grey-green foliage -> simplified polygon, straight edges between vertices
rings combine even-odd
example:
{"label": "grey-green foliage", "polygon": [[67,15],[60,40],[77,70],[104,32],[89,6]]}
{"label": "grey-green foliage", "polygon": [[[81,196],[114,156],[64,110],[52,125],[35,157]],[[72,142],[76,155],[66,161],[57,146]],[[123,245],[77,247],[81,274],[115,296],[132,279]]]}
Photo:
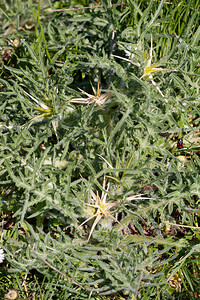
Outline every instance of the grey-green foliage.
{"label": "grey-green foliage", "polygon": [[[20,50],[12,50],[14,54],[10,62],[2,65],[0,153],[1,209],[15,218],[16,228],[11,232],[5,228],[3,232],[4,247],[12,272],[32,272],[36,270],[49,280],[55,276],[50,289],[59,282],[67,298],[78,299],[100,295],[137,295],[141,299],[155,297],[162,300],[162,295],[170,294],[167,279],[178,271],[185,279],[185,287],[189,284],[195,291],[196,285],[188,281],[187,270],[187,260],[197,252],[193,247],[183,259],[181,251],[199,236],[195,229],[187,230],[185,240],[182,233],[174,238],[168,237],[165,231],[165,222],[178,222],[191,227],[200,208],[195,196],[199,196],[199,167],[198,148],[192,137],[199,128],[198,122],[191,124],[191,120],[196,119],[199,113],[199,79],[198,58],[199,28],[196,19],[200,15],[195,9],[198,1],[181,2],[177,5],[163,1],[149,3],[129,0],[126,5],[110,6],[108,1],[103,1],[103,8],[56,13],[44,18],[47,13],[33,3],[31,8],[35,15],[35,29],[33,33],[20,33],[24,40]],[[86,209],[91,197],[91,192],[102,194],[102,180],[104,173],[112,184],[108,193],[108,202],[119,201],[113,213],[122,225],[100,223],[95,229],[89,242],[86,242],[92,220],[85,228],[77,230],[78,225],[88,218]],[[96,88],[99,79],[103,89],[109,89],[112,96],[103,107],[71,104],[70,100],[75,97],[81,97],[77,87],[92,94],[90,80]],[[184,131],[188,149],[197,152],[195,163],[191,160],[184,164],[178,156],[174,136]],[[153,63],[159,61],[166,71],[155,74],[152,81],[141,77],[150,54],[151,36],[153,41]],[[43,113],[34,109],[37,105],[33,98],[53,108],[50,115],[32,119]],[[129,196],[146,192],[146,199],[127,200]],[[132,56],[132,62],[123,60],[128,45]],[[178,16],[181,11],[188,20],[187,25]],[[83,288],[69,282],[63,274],[80,284]],[[158,134],[164,132],[169,132],[168,140]],[[151,239],[145,239],[153,227]],[[175,16],[175,24],[170,18],[170,14]],[[142,237],[138,242],[136,235]]]}

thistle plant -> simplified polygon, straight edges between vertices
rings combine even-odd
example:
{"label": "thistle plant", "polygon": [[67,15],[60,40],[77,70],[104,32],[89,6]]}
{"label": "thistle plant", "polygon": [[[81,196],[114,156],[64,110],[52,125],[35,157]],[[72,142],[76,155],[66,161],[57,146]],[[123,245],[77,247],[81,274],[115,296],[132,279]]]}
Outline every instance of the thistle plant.
{"label": "thistle plant", "polygon": [[[96,211],[92,209],[90,211],[86,210],[92,215],[77,227],[79,228],[86,223],[92,219],[96,217],[96,218],[91,228],[87,242],[88,241],[89,241],[93,231],[100,220],[104,217],[109,221],[109,218],[113,220],[119,224],[120,226],[120,222],[111,214],[110,209],[111,209],[115,206],[121,205],[120,204],[120,200],[113,202],[106,202],[108,194],[110,187],[110,183],[108,183],[106,188],[106,178],[104,174],[104,176],[102,188],[102,193],[100,197],[98,191],[96,193],[91,190],[91,196],[90,201],[91,199],[92,204],[85,203],[92,208],[96,209]],[[140,199],[151,199],[147,197],[142,197],[145,195],[141,194],[137,194],[139,195],[131,195],[126,198],[126,201],[131,201],[135,200],[136,201]],[[108,176],[111,178],[113,177]],[[106,192],[103,191],[106,190]]]}
{"label": "thistle plant", "polygon": [[[1,242],[6,250],[6,263],[2,269],[0,284],[0,299],[14,297],[12,292],[17,291],[16,298],[57,299],[154,299],[197,298],[200,293],[198,276],[199,272],[199,215],[200,155],[198,150],[199,138],[199,44],[200,37],[199,18],[199,0],[179,1],[101,1],[96,7],[89,1],[82,1],[84,7],[79,7],[80,1],[72,0],[69,8],[61,1],[30,1],[3,1],[1,8],[1,22],[0,61],[1,65],[0,166],[1,189],[0,193],[1,219]],[[88,86],[87,76],[92,79],[97,73],[111,86],[112,90],[101,90],[102,83],[94,80],[88,90],[82,87]],[[175,142],[181,137],[188,148],[180,152]],[[82,232],[88,222],[85,240],[77,238],[77,226]],[[0,263],[5,259],[4,251],[0,248]],[[75,97],[73,87],[80,86]],[[102,178],[101,183],[97,183],[93,178]],[[109,230],[100,230],[105,224]],[[164,77],[162,72],[172,72]],[[179,283],[174,288],[170,283]],[[22,126],[28,119],[25,127],[22,131]],[[82,182],[89,183],[86,188]],[[25,23],[20,22],[26,16]],[[110,103],[112,96],[115,103]],[[12,39],[12,44],[6,45]]]}

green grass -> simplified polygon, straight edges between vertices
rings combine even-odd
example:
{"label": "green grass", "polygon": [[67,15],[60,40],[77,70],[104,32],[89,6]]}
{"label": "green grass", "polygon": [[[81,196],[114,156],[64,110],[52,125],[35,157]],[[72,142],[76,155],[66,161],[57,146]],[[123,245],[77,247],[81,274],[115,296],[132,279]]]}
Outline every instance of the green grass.
{"label": "green grass", "polygon": [[[4,298],[9,289],[17,290],[19,299],[93,299],[98,300],[113,299],[199,299],[199,256],[200,224],[199,189],[200,153],[199,148],[200,52],[199,48],[200,34],[200,2],[196,0],[184,1],[141,1],[137,0],[115,1],[83,1],[27,1],[3,1],[0,7],[0,22],[1,26],[0,53],[0,167],[1,247],[6,255],[0,269],[0,298]],[[178,138],[183,138],[183,148],[177,149]],[[107,100],[100,105],[100,101],[106,95]],[[104,204],[114,203],[113,207]]]}

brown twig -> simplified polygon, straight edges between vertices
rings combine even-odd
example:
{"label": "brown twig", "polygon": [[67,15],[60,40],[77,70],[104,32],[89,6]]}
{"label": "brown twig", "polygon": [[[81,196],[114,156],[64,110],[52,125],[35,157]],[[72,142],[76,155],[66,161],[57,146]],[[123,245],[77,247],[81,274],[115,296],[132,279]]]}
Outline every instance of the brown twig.
{"label": "brown twig", "polygon": [[26,296],[28,300],[31,300],[29,296],[28,291],[26,284],[25,280],[26,281],[27,274],[26,274],[24,279],[22,275],[21,276],[23,280],[22,286],[24,286],[24,291],[25,289]]}
{"label": "brown twig", "polygon": [[68,276],[63,273],[56,268],[54,267],[43,258],[39,255],[37,251],[35,251],[29,244],[28,246],[33,253],[41,260],[46,264],[52,269],[54,270],[63,276],[71,283],[71,282],[76,285],[83,289],[85,288],[83,287],[77,282],[73,280]]}
{"label": "brown twig", "polygon": [[139,289],[142,279],[143,275],[143,271],[142,270],[138,283],[135,294],[135,297],[133,298],[137,299],[137,297]]}

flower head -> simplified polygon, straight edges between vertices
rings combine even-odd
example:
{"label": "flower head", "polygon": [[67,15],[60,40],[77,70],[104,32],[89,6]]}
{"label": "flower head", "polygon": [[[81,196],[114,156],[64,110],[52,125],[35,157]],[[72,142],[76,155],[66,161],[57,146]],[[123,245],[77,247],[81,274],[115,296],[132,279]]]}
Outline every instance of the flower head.
{"label": "flower head", "polygon": [[42,112],[42,114],[36,116],[30,120],[32,122],[34,120],[45,117],[51,116],[53,113],[53,108],[50,103],[49,99],[45,96],[45,100],[46,104],[43,102],[39,101],[31,95],[29,94],[25,91],[23,92],[31,98],[31,99],[35,101],[35,104],[36,102],[38,106],[36,107],[34,107],[34,109],[40,112]]}
{"label": "flower head", "polygon": [[[79,227],[81,226],[93,218],[96,217],[96,218],[93,224],[89,235],[88,240],[88,242],[90,238],[94,229],[99,221],[101,220],[101,218],[105,216],[107,219],[110,218],[119,223],[119,221],[111,215],[110,210],[111,208],[120,203],[119,201],[111,202],[106,203],[107,195],[103,190],[100,198],[97,190],[96,195],[92,190],[91,193],[91,202],[94,204],[86,204],[89,206],[95,209],[96,209],[96,211],[92,211],[91,209],[92,214],[89,218],[82,223]],[[104,191],[106,187],[106,180],[104,175],[103,186]],[[108,192],[109,190],[110,185],[108,182],[106,191]]]}
{"label": "flower head", "polygon": [[101,94],[101,91],[99,87],[99,81],[98,84],[97,91],[92,84],[91,84],[94,95],[92,95],[84,91],[79,88],[79,89],[82,93],[83,94],[87,96],[87,98],[75,98],[71,99],[71,101],[72,103],[89,104],[95,103],[95,106],[102,106],[108,99],[111,95],[112,94],[108,93]]}
{"label": "flower head", "polygon": [[[150,58],[147,60],[146,65],[144,68],[144,72],[141,78],[145,77],[149,77],[147,78],[151,79],[153,78],[153,74],[159,72],[166,71],[170,71],[167,69],[165,69],[158,67],[161,63],[162,62],[159,62],[152,64],[152,58],[153,48],[153,44],[152,35],[151,38],[151,45],[150,54]],[[146,56],[146,51],[145,54]]]}
{"label": "flower head", "polygon": [[18,294],[16,290],[9,290],[7,294],[6,295],[6,299],[10,300],[14,300],[17,299]]}

